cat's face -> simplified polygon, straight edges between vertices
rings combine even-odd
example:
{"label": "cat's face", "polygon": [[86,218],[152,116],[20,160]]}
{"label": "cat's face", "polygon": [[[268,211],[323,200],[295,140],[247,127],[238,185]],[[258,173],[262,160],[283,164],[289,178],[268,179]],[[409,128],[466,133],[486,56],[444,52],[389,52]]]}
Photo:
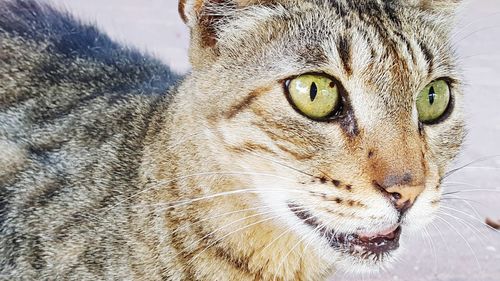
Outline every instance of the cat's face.
{"label": "cat's face", "polygon": [[428,223],[439,206],[441,191],[440,182],[450,161],[458,152],[464,133],[461,111],[462,97],[458,74],[448,38],[450,12],[445,1],[436,1],[436,7],[425,7],[426,1],[410,6],[404,6],[395,1],[281,1],[281,5],[250,5],[249,1],[226,10],[212,3],[224,16],[211,17],[193,31],[202,35],[194,39],[193,56],[205,55],[204,59],[195,59],[194,78],[200,87],[193,92],[210,94],[196,96],[197,104],[204,109],[197,113],[203,120],[216,151],[224,152],[220,159],[221,167],[236,167],[245,172],[246,187],[260,190],[258,204],[275,216],[277,223],[284,231],[290,228],[303,237],[310,248],[335,265],[353,270],[373,270],[395,259],[400,248],[399,236],[413,230],[419,230]]}

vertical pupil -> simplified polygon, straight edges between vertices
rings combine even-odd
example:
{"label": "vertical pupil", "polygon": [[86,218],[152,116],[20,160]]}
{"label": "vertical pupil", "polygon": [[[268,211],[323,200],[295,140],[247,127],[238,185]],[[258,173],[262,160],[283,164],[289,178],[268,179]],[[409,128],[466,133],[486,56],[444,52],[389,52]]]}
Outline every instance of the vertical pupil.
{"label": "vertical pupil", "polygon": [[310,97],[312,103],[315,99],[317,95],[317,86],[314,81],[311,86],[310,93]]}
{"label": "vertical pupil", "polygon": [[435,100],[436,95],[434,87],[430,86],[432,87],[429,90],[429,101],[432,106]]}

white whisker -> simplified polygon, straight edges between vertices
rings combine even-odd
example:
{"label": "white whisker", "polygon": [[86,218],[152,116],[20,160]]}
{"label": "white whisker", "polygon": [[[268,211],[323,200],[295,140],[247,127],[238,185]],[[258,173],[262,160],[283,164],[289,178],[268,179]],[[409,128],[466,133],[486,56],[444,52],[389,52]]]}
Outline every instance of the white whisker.
{"label": "white whisker", "polygon": [[468,246],[474,257],[479,270],[480,271],[482,271],[482,268],[476,254],[471,245],[465,237],[450,223],[445,219],[438,215],[435,217],[439,219],[442,221],[446,224],[457,233],[466,244]]}
{"label": "white whisker", "polygon": [[482,232],[473,225],[465,220],[459,217],[453,215],[449,213],[447,213],[443,211],[439,211],[438,213],[449,217],[454,219],[459,223],[463,225],[467,228],[471,229],[474,234],[474,235],[478,235],[478,233],[486,240],[490,239]]}
{"label": "white whisker", "polygon": [[473,216],[472,215],[457,209],[445,206],[441,206],[441,208],[442,208],[454,211],[461,214],[466,216],[478,222],[483,226],[485,226],[492,230],[493,230],[496,232],[498,232],[499,231],[495,229],[490,226],[478,218]]}
{"label": "white whisker", "polygon": [[[211,247],[225,238],[240,231],[261,223],[275,219],[284,215],[286,214],[280,214],[267,218],[263,219],[245,226],[237,229],[226,234],[221,237],[217,238],[214,242],[212,242],[201,251],[191,258],[188,262],[189,263],[193,262],[194,260],[206,251]],[[245,220],[251,217],[263,216],[261,215],[266,214],[274,213],[276,210],[271,211],[257,214],[240,219],[229,224],[219,228],[206,235],[200,239],[195,242],[196,243],[197,243],[209,237],[214,234],[221,229],[234,224],[234,223]],[[296,208],[298,209],[302,209],[306,207],[299,207],[301,208]],[[286,209],[290,209],[288,208],[283,208]]]}
{"label": "white whisker", "polygon": [[493,155],[491,156],[483,157],[472,161],[466,164],[453,169],[449,171],[444,175],[442,179],[444,180],[445,179],[459,171],[471,165],[489,160],[500,157],[500,155]]}

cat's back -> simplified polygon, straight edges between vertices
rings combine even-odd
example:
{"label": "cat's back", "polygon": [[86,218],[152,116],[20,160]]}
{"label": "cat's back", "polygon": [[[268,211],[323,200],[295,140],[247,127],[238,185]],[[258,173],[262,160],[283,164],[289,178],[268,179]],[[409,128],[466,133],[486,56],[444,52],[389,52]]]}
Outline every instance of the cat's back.
{"label": "cat's back", "polygon": [[[114,236],[113,230],[120,226],[120,220],[113,226],[90,219],[104,208],[131,194],[137,183],[137,166],[141,159],[142,141],[152,117],[166,98],[165,94],[178,78],[160,62],[117,44],[91,26],[81,24],[70,16],[33,1],[0,1],[0,278],[7,277],[33,278],[42,276],[63,257],[85,259],[96,265],[108,259],[106,252],[94,253],[95,249],[85,248],[90,244],[107,245]],[[59,269],[61,274],[68,274],[69,267]],[[100,274],[88,272],[88,277]]]}

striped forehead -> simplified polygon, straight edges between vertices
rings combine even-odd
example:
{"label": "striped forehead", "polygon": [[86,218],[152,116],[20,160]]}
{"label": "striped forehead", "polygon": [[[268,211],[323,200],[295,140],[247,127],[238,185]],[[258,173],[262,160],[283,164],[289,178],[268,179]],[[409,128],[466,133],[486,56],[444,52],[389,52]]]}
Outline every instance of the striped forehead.
{"label": "striped forehead", "polygon": [[[412,11],[397,11],[388,5],[370,1],[371,5],[365,6],[346,1],[341,5],[332,1],[330,6],[325,6],[322,12],[330,15],[314,16],[314,10],[309,14],[302,14],[297,21],[299,30],[297,40],[304,40],[305,44],[311,44],[307,48],[302,45],[298,63],[305,62],[310,65],[317,65],[343,83],[351,99],[353,107],[360,113],[358,117],[366,121],[358,120],[368,126],[377,126],[373,122],[387,118],[386,112],[400,113],[396,115],[399,120],[406,116],[407,120],[416,119],[411,116],[415,97],[419,90],[433,79],[450,75],[451,57],[443,46],[435,47],[443,33],[435,32],[432,26],[415,25],[415,20],[411,23],[408,17]],[[314,50],[314,52],[306,52],[302,50]]]}
{"label": "striped forehead", "polygon": [[[294,2],[296,6],[257,6],[246,10],[246,12],[238,15],[238,20],[226,25],[220,39],[220,44],[226,49],[222,51],[232,60],[236,58],[237,62],[248,66],[252,64],[252,69],[280,69],[288,73],[295,71],[299,73],[308,69],[323,70],[335,76],[341,81],[357,79],[363,81],[376,92],[394,92],[395,88],[406,93],[414,90],[431,77],[436,77],[440,72],[444,77],[452,68],[452,57],[446,47],[446,41],[442,32],[431,22],[418,17],[419,13],[410,8],[399,5],[392,5],[390,1],[356,1],[310,0]],[[263,66],[262,61],[270,62]]]}
{"label": "striped forehead", "polygon": [[[385,6],[382,10],[382,6],[374,5],[380,9],[368,9],[364,7],[346,12],[342,8],[329,10],[334,13],[336,17],[329,17],[330,21],[323,23],[323,26],[311,27],[324,30],[329,40],[324,40],[323,48],[329,58],[339,58],[345,71],[349,74],[354,71],[366,72],[367,68],[378,73],[391,73],[397,75],[397,78],[412,71],[422,71],[430,74],[433,70],[435,56],[432,49],[427,44],[432,34],[425,34],[426,26],[421,26],[417,29],[413,29],[406,18],[400,19],[394,10]],[[437,40],[433,37],[431,41]]]}

